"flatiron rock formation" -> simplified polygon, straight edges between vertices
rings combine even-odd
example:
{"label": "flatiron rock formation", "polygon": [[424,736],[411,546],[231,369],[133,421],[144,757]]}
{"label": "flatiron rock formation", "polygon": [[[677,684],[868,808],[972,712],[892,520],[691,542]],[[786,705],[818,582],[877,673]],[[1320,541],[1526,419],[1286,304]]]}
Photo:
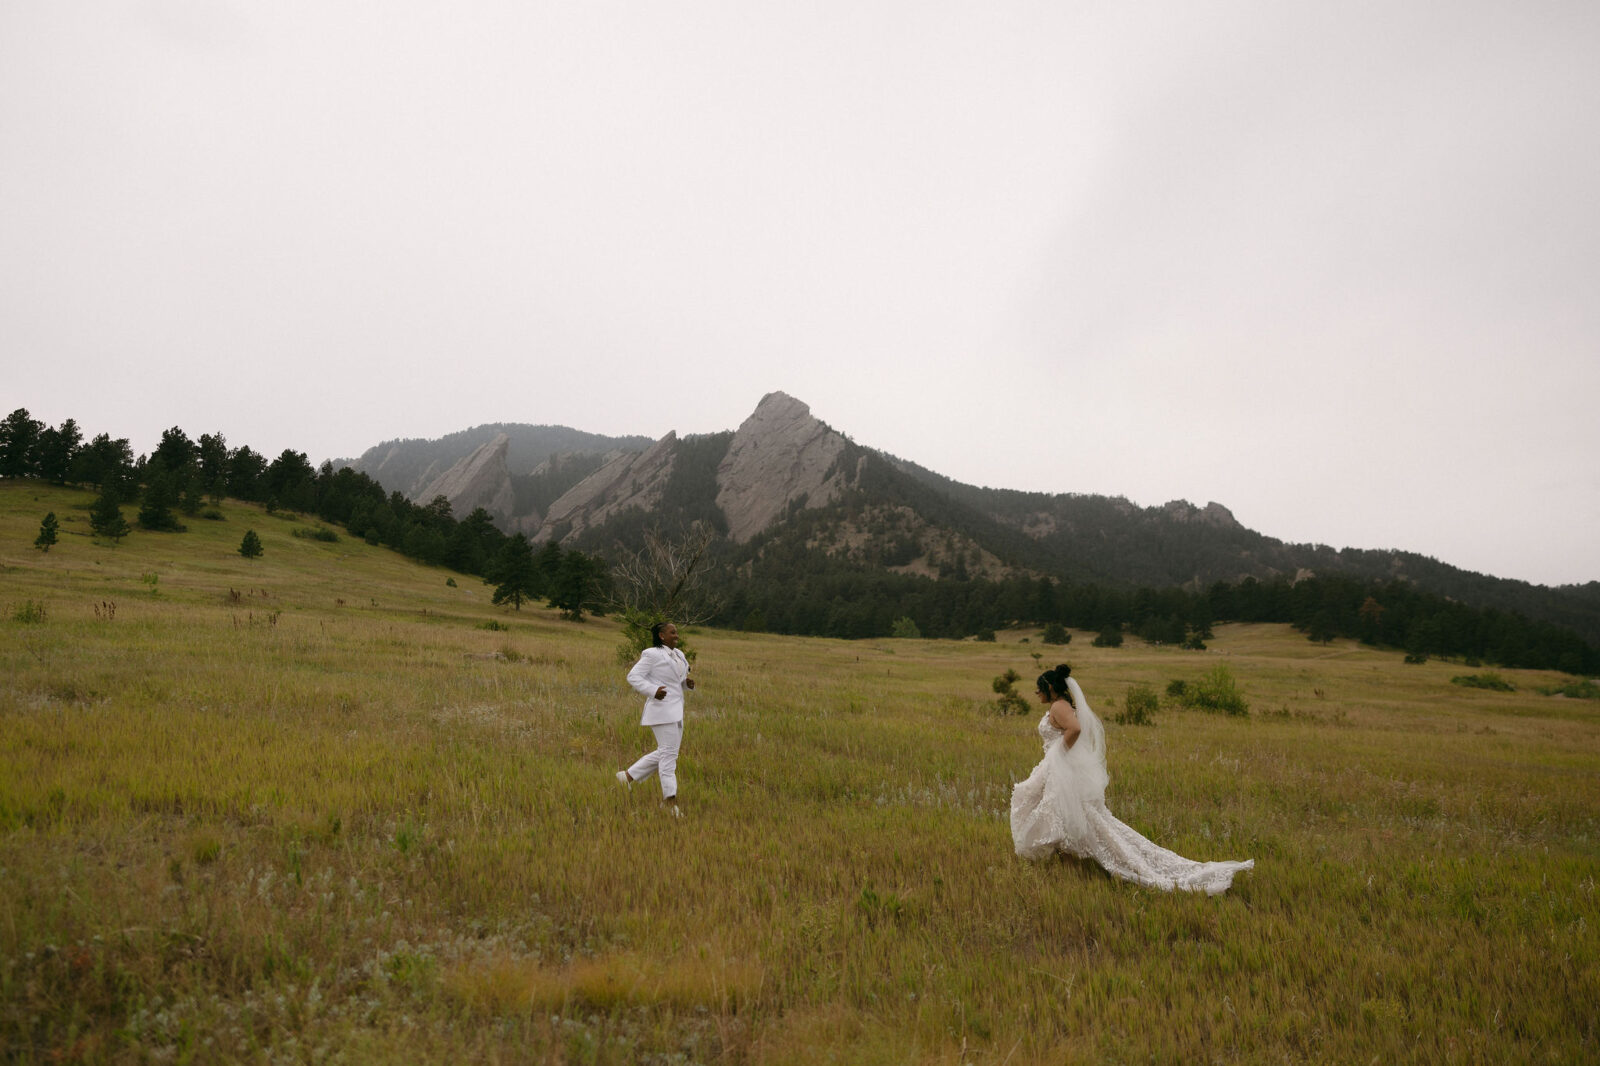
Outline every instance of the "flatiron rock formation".
{"label": "flatiron rock formation", "polygon": [[831,503],[855,472],[836,469],[836,463],[848,445],[844,437],[811,415],[808,405],[781,392],[768,393],[735,434],[717,473],[719,491],[715,501],[726,517],[730,536],[735,542],[745,542],[780,518],[792,501],[803,497],[810,508]]}
{"label": "flatiron rock formation", "polygon": [[676,432],[670,432],[644,452],[617,452],[599,469],[560,497],[550,506],[536,540],[547,541],[559,531],[563,538],[603,524],[612,516],[633,506],[649,512],[660,503],[672,471],[677,441]]}
{"label": "flatiron rock formation", "polygon": [[459,519],[481,507],[498,521],[507,521],[514,511],[514,494],[507,464],[508,436],[502,433],[480,447],[442,474],[434,478],[413,499],[424,504],[443,494],[449,501],[454,515]]}

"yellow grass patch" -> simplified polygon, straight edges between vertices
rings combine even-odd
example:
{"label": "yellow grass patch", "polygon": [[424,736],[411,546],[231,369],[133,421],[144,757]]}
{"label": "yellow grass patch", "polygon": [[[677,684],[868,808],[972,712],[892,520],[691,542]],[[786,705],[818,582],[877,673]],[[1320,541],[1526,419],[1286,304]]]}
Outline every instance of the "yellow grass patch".
{"label": "yellow grass patch", "polygon": [[534,960],[504,956],[465,964],[445,975],[446,992],[474,1011],[489,1014],[511,1014],[530,1011],[609,1010],[625,1007],[703,1008],[724,1014],[735,1013],[758,998],[763,977],[760,965],[750,960],[731,958],[714,949],[704,948],[666,960],[636,953],[614,953],[551,967]]}

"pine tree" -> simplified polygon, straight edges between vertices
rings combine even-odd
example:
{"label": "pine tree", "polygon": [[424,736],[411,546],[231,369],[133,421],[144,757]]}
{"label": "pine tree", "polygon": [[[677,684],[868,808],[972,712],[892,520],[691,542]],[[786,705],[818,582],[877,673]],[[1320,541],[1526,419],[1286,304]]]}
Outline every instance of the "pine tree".
{"label": "pine tree", "polygon": [[533,581],[528,590],[528,595],[535,597],[543,595],[547,590],[553,587],[560,573],[563,560],[563,552],[558,542],[552,539],[534,556]]}
{"label": "pine tree", "polygon": [[253,559],[261,556],[264,550],[260,539],[257,533],[252,529],[246,531],[238,549],[239,554],[246,559]]}
{"label": "pine tree", "polygon": [[558,571],[549,587],[549,605],[560,610],[563,618],[575,621],[582,620],[584,609],[593,599],[604,570],[599,560],[575,550],[569,550],[562,555]]}
{"label": "pine tree", "polygon": [[69,478],[73,460],[82,446],[82,434],[75,420],[68,418],[57,428],[45,428],[39,435],[37,447],[37,475],[55,484],[65,484]]}
{"label": "pine tree", "polygon": [[33,477],[37,471],[37,451],[40,437],[45,427],[43,423],[33,419],[27,409],[20,407],[0,422],[0,477]]}
{"label": "pine tree", "polygon": [[110,537],[115,543],[130,532],[130,526],[122,514],[115,490],[107,487],[97,498],[90,510],[90,520],[92,532],[97,536]]}
{"label": "pine tree", "polygon": [[176,497],[171,476],[158,469],[151,478],[145,488],[143,504],[138,515],[138,522],[141,527],[152,530],[181,532],[184,528],[177,520],[171,509]]}
{"label": "pine tree", "polygon": [[58,535],[58,522],[54,513],[49,511],[42,521],[39,534],[34,542],[34,546],[47,553],[51,547],[57,543]]}
{"label": "pine tree", "polygon": [[523,601],[536,595],[537,573],[532,548],[525,534],[517,533],[508,540],[495,560],[488,578],[497,584],[491,601],[496,605],[508,602],[518,611]]}

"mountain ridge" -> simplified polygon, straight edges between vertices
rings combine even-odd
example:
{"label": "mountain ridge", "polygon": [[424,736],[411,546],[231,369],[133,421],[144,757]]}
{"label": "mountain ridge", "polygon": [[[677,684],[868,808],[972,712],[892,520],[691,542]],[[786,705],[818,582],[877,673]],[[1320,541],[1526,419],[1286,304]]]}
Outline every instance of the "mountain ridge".
{"label": "mountain ridge", "polygon": [[355,459],[332,459],[334,468],[347,467],[370,476],[389,491],[398,491],[409,498],[416,498],[429,483],[500,435],[507,436],[506,466],[512,477],[528,475],[552,458],[567,453],[580,454],[647,447],[653,440],[643,435],[606,436],[559,425],[496,422],[485,423],[436,438],[398,438],[374,444]]}
{"label": "mountain ridge", "polygon": [[[1550,587],[1474,573],[1415,552],[1288,543],[1243,526],[1222,502],[1178,499],[1143,507],[1121,496],[1037,492],[966,485],[910,461],[860,445],[814,416],[804,402],[777,390],[766,395],[736,431],[692,437],[609,438],[560,427],[543,427],[544,463],[569,471],[566,480],[549,480],[549,491],[561,490],[542,515],[520,501],[511,514],[490,513],[503,528],[596,551],[637,543],[645,529],[704,521],[724,537],[726,559],[740,565],[772,551],[829,559],[835,565],[933,577],[1042,577],[1123,587],[1203,589],[1213,583],[1284,579],[1293,582],[1318,573],[1407,582],[1442,596],[1553,621],[1600,640],[1600,583]],[[455,485],[438,470],[450,453],[456,466],[494,469],[485,449],[511,451],[511,442],[498,443],[506,423],[454,434],[453,450],[431,454],[417,442],[388,442],[368,450],[363,459],[396,473],[395,451],[405,443],[410,468],[432,472],[432,485],[415,486],[414,492]],[[469,495],[505,499],[481,480],[463,479],[452,508],[469,505]],[[514,474],[506,464],[506,481],[534,476]]]}

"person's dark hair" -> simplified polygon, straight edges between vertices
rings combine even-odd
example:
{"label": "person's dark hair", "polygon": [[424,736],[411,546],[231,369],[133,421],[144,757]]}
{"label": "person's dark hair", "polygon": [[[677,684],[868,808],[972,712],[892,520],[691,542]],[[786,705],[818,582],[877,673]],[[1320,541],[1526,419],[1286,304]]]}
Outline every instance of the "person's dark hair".
{"label": "person's dark hair", "polygon": [[1047,670],[1037,678],[1038,690],[1053,698],[1065,699],[1068,703],[1073,703],[1067,682],[1071,669],[1068,664],[1061,664],[1051,670]]}
{"label": "person's dark hair", "polygon": [[661,637],[661,630],[669,623],[666,621],[660,621],[651,626],[652,647],[660,647],[664,646]]}

